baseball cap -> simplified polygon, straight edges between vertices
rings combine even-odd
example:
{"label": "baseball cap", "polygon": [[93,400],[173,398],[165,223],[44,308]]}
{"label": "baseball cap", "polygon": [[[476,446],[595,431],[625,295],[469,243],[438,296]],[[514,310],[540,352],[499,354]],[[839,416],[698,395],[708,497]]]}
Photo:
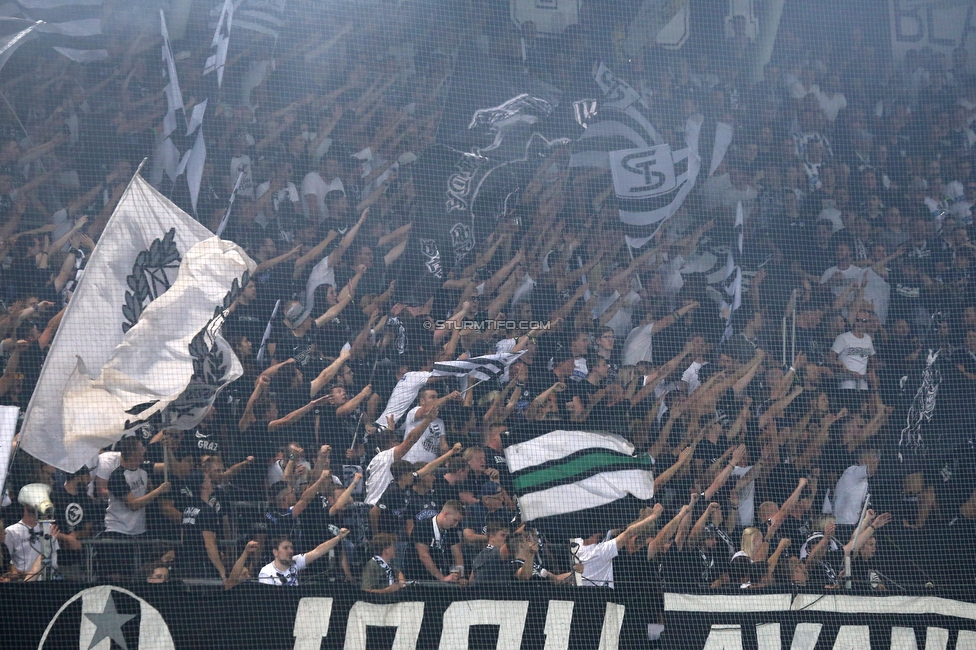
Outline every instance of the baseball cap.
{"label": "baseball cap", "polygon": [[483,484],[480,492],[482,497],[487,496],[492,496],[496,495],[501,492],[501,488],[496,482],[488,481]]}

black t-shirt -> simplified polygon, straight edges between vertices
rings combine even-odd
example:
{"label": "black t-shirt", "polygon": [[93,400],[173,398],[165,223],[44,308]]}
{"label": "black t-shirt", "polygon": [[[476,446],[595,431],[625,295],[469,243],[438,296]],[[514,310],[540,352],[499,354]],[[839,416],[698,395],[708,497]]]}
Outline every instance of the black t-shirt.
{"label": "black t-shirt", "polygon": [[412,489],[407,491],[411,497],[405,513],[406,517],[415,521],[415,522],[429,519],[437,515],[443,502],[438,501],[433,491],[431,491],[425,494],[421,494]]}
{"label": "black t-shirt", "polygon": [[460,500],[460,492],[465,491],[471,492],[474,489],[467,479],[454,485],[450,484],[443,474],[439,474],[435,478],[432,494],[435,501],[442,504],[450,500]]}
{"label": "black t-shirt", "polygon": [[412,499],[413,490],[404,490],[394,481],[389,485],[376,505],[381,511],[378,526],[379,530],[374,532],[383,532],[396,534],[401,539],[406,538],[406,520],[411,517],[409,510]]}
{"label": "black t-shirt", "polygon": [[267,512],[265,516],[267,529],[267,533],[269,540],[278,537],[287,537],[292,540],[294,546],[297,552],[302,552],[306,550],[302,543],[303,531],[303,522],[298,518],[292,516],[292,509],[273,508]]}
{"label": "black t-shirt", "polygon": [[505,490],[511,494],[512,490],[512,479],[506,458],[503,452],[494,449],[489,447],[485,447],[486,469],[496,469],[499,473],[500,483]]}
{"label": "black t-shirt", "polygon": [[213,455],[219,455],[226,450],[222,448],[227,446],[221,444],[221,440],[217,428],[212,426],[208,427],[204,427],[200,426],[193,430],[185,432],[184,437],[184,443],[191,447],[196,456]]}
{"label": "black t-shirt", "polygon": [[67,492],[63,485],[57,485],[52,489],[50,498],[55,507],[55,520],[60,530],[65,533],[69,533],[83,529],[89,525],[97,526],[99,521],[104,520],[104,506],[100,507],[96,501],[87,495],[85,489],[80,489],[78,495],[72,495]]}
{"label": "black t-shirt", "polygon": [[[831,538],[826,551],[817,563],[808,566],[809,581],[807,585],[811,587],[823,587],[829,585],[834,586],[838,585],[838,578],[844,562],[844,553],[841,543],[835,538]],[[806,561],[809,555],[824,537],[822,532],[814,532],[805,542],[798,557]]]}
{"label": "black t-shirt", "polygon": [[720,443],[713,443],[706,439],[702,439],[698,444],[694,452],[693,458],[702,461],[705,469],[706,469],[725,453],[726,449]]}
{"label": "black t-shirt", "polygon": [[[299,283],[293,280],[294,261],[285,261],[275,266],[263,273],[252,278],[258,289],[258,304],[270,315],[275,303],[279,298],[285,301],[289,300],[294,292],[304,289],[304,283]],[[283,308],[279,308],[279,315],[283,312]]]}
{"label": "black t-shirt", "polygon": [[514,511],[504,508],[491,512],[483,504],[479,503],[465,508],[465,516],[462,525],[464,529],[469,529],[473,530],[475,534],[483,535],[487,535],[487,525],[492,522],[497,522],[506,524],[510,524],[517,514]]}
{"label": "black t-shirt", "polygon": [[182,578],[220,578],[219,574],[209,559],[203,535],[204,532],[219,533],[219,517],[213,507],[198,498],[194,504],[185,506],[182,510],[181,528],[183,544],[178,556],[180,573]]}
{"label": "black t-shirt", "polygon": [[227,318],[224,326],[233,331],[246,336],[252,345],[253,353],[257,354],[267,323],[270,318],[270,313],[267,309],[267,304],[262,301],[256,301],[246,305],[238,305]]}
{"label": "black t-shirt", "polygon": [[357,443],[363,443],[365,432],[363,427],[360,423],[362,416],[362,409],[358,408],[352,413],[345,416],[336,415],[337,407],[326,404],[318,408],[320,436],[324,443],[329,445],[335,450],[341,450],[344,456],[345,450],[349,449],[355,437]]}
{"label": "black t-shirt", "polygon": [[[430,519],[419,521],[415,525],[410,539],[413,544],[421,544],[427,546],[432,559],[441,572],[447,574],[450,570],[450,566],[454,563],[451,549],[462,542],[461,530],[459,526],[449,529],[443,529],[437,528],[438,533],[435,535],[436,517]],[[424,578],[429,578],[429,573]]]}
{"label": "black t-shirt", "polygon": [[[57,485],[52,489],[50,498],[55,508],[55,520],[59,529],[65,533],[71,533],[77,530],[80,531],[88,527],[98,528],[104,520],[104,506],[100,507],[95,500],[89,497],[84,489],[80,489],[78,495],[72,495],[67,492],[63,485]],[[80,563],[84,560],[85,551],[74,551],[63,546],[59,552],[59,562],[64,565]]]}
{"label": "black t-shirt", "polygon": [[490,584],[509,583],[513,581],[515,572],[519,567],[511,562],[502,558],[499,549],[489,545],[479,553],[473,561],[474,584]]}
{"label": "black t-shirt", "polygon": [[[331,506],[326,494],[316,494],[301,515],[303,521],[302,527],[312,540],[323,540],[333,537],[337,534],[329,529],[331,525],[341,529],[341,512],[334,517],[329,514]],[[332,488],[327,487],[323,492]]]}

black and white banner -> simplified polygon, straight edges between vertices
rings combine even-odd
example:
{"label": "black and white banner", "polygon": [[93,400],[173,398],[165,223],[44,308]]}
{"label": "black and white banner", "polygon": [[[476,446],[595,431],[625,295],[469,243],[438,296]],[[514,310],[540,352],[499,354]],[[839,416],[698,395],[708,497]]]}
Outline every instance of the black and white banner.
{"label": "black and white banner", "polygon": [[894,59],[900,62],[910,50],[930,49],[947,57],[951,63],[954,49],[961,46],[968,50],[970,63],[969,72],[973,71],[972,62],[976,52],[976,39],[973,34],[976,29],[976,6],[971,2],[948,2],[944,0],[889,0],[891,49]]}
{"label": "black and white banner", "polygon": [[500,377],[508,366],[518,359],[525,351],[513,354],[505,353],[487,355],[466,359],[434,363],[433,376],[444,376],[463,377],[468,376],[478,381],[486,381]]}
{"label": "black and white banner", "polygon": [[44,44],[52,47],[61,54],[74,61],[84,63],[102,60],[108,57],[102,30],[103,0],[18,0],[3,5],[0,9],[0,17],[21,18],[31,21],[41,21],[35,30]]}
{"label": "black and white banner", "polygon": [[867,650],[871,649],[926,650],[959,650],[976,647],[976,604],[934,596],[888,596],[833,594],[735,594],[723,595],[665,594],[665,630],[660,647],[678,650],[782,650]]}
{"label": "black and white banner", "polygon": [[[628,244],[636,248],[642,247],[654,234],[662,223],[674,215],[692,190],[703,167],[711,174],[724,157],[733,136],[731,125],[707,121],[701,114],[694,114],[687,118],[680,142],[667,143],[645,113],[647,106],[639,92],[600,63],[593,77],[603,95],[601,99],[585,99],[574,102],[576,121],[585,130],[574,144],[570,167],[596,167],[609,168],[612,174],[615,193]],[[699,147],[702,137],[713,144],[704,156]]]}
{"label": "black and white banner", "polygon": [[67,583],[36,583],[32,585],[0,585],[0,636],[5,650],[71,648],[125,648],[129,650],[220,649],[295,650],[393,648],[400,650],[460,650],[472,647],[511,650],[617,650],[625,607],[614,603],[612,590],[537,586],[513,586],[500,591],[412,586],[394,596],[371,596],[351,587],[321,586],[286,588],[244,584],[228,592],[218,587],[188,589],[180,584],[89,587]]}

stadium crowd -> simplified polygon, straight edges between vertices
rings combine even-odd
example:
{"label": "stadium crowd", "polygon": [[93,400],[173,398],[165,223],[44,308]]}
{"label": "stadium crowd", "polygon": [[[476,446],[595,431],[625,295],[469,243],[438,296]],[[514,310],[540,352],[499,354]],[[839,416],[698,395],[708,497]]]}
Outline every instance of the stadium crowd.
{"label": "stadium crowd", "polygon": [[[970,240],[976,188],[976,84],[964,48],[947,58],[925,49],[892,66],[855,29],[820,41],[782,32],[762,82],[746,80],[754,46],[741,30],[693,50],[650,47],[631,59],[607,35],[575,25],[553,38],[475,1],[450,19],[423,28],[381,12],[353,13],[323,25],[307,4],[295,3],[279,39],[237,31],[222,95],[206,132],[208,156],[196,215],[215,230],[241,177],[224,237],[241,245],[259,265],[222,327],[245,369],[196,429],[183,432],[142,429],[70,476],[16,453],[4,501],[6,580],[22,579],[36,570],[36,515],[16,503],[19,487],[37,481],[54,487],[57,565],[65,578],[90,579],[86,555],[92,547],[97,580],[220,579],[229,588],[247,578],[282,586],[313,580],[348,581],[376,594],[398,591],[412,580],[496,584],[529,581],[647,591],[841,586],[849,576],[862,589],[892,589],[899,583],[972,583],[976,501],[976,408],[976,246]],[[434,141],[459,53],[468,51],[581,98],[596,93],[592,67],[602,61],[640,92],[661,132],[676,132],[693,112],[735,126],[733,144],[713,174],[703,173],[681,208],[642,250],[626,247],[608,172],[568,168],[569,146],[543,159],[513,208],[438,287],[422,295],[408,253],[420,215],[412,162]],[[26,407],[72,290],[138,163],[155,152],[165,108],[157,37],[145,33],[112,42],[108,60],[78,65],[49,50],[6,64],[0,85],[20,120],[6,110],[0,157],[0,293],[4,301],[0,403]],[[548,538],[521,521],[504,447],[555,429],[610,431],[654,458],[655,496],[638,518],[615,531],[580,529],[573,540]],[[210,35],[203,19],[178,46],[177,67],[188,107],[200,99]],[[431,373],[434,362],[523,352],[498,380],[467,384]],[[722,311],[721,270],[739,204],[744,218],[742,305],[730,315]],[[157,179],[159,189],[190,211],[185,185]],[[525,328],[465,326],[489,321],[535,324]],[[310,284],[309,273],[325,258],[324,277]],[[647,622],[656,624],[655,602],[645,603]]]}

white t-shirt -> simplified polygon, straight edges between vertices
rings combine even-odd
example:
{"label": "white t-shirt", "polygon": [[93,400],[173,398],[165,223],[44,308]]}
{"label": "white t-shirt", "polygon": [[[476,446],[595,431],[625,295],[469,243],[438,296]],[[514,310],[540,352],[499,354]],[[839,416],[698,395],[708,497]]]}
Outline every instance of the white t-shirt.
{"label": "white t-shirt", "polygon": [[126,499],[129,493],[138,498],[144,496],[148,493],[148,474],[141,468],[130,470],[120,466],[111,475],[108,482],[109,494],[108,504],[105,515],[105,531],[119,533],[129,535],[140,535],[146,533],[146,508],[141,508],[132,511],[126,504]]}
{"label": "white t-shirt", "polygon": [[394,461],[394,449],[389,449],[377,454],[368,465],[366,471],[366,494],[365,503],[372,505],[376,505],[393,479],[390,469]]}
{"label": "white t-shirt", "polygon": [[[410,462],[422,462],[429,463],[438,457],[440,450],[440,440],[446,436],[445,424],[442,419],[436,418],[431,423],[420,438],[404,456],[403,460]],[[423,420],[416,417],[421,407],[418,406],[410,410],[406,416],[403,439]]]}
{"label": "white t-shirt", "polygon": [[809,94],[813,94],[819,97],[820,91],[819,84],[813,83],[808,87],[803,85],[802,81],[797,80],[789,87],[789,91],[792,98],[798,100],[803,98]]}
{"label": "white t-shirt", "polygon": [[121,453],[116,451],[108,451],[99,454],[97,466],[94,471],[94,476],[107,481],[110,477],[113,471],[120,465],[121,459]]}
{"label": "white t-shirt", "polygon": [[688,394],[690,395],[702,385],[698,373],[704,364],[695,361],[684,371],[681,377],[681,381],[685,382],[688,387]]}
{"label": "white t-shirt", "polygon": [[[867,374],[868,358],[876,353],[870,335],[864,334],[862,338],[856,337],[853,332],[845,332],[837,337],[830,349],[837,354],[839,359],[847,369],[863,376]],[[857,379],[846,377],[840,381],[840,389],[863,390],[868,390],[868,385],[866,379]]]}
{"label": "white t-shirt", "polygon": [[[301,198],[295,184],[289,181],[284,188],[276,191],[271,199],[273,213],[277,213],[281,204],[286,200],[296,204],[300,203]],[[257,215],[255,221],[265,228],[274,216],[273,214],[265,214],[263,211]],[[256,198],[261,198],[270,188],[270,180],[258,185],[256,192]]]}
{"label": "white t-shirt", "polygon": [[241,156],[232,158],[230,166],[230,175],[232,182],[236,182],[239,175],[242,171],[244,173],[236,194],[253,200],[255,197],[255,192],[252,173],[252,163],[250,157],[246,154]]}
{"label": "white t-shirt", "polygon": [[310,172],[304,178],[302,182],[301,193],[302,197],[312,194],[316,196],[317,203],[315,207],[319,212],[315,213],[312,212],[314,206],[308,205],[306,207],[309,211],[309,216],[314,220],[326,218],[328,214],[325,204],[325,197],[328,192],[334,190],[339,190],[344,191],[343,184],[339,178],[332,179],[327,183],[318,172]]}
{"label": "white t-shirt", "polygon": [[833,512],[837,524],[844,525],[856,525],[859,519],[862,506],[868,491],[868,467],[864,465],[854,465],[847,468],[838,481],[835,490],[833,505]]}
{"label": "white t-shirt", "polygon": [[835,207],[829,206],[822,209],[817,218],[817,221],[823,220],[831,222],[831,230],[833,234],[845,228],[842,218],[842,212]]}
{"label": "white t-shirt", "polygon": [[[288,461],[284,459],[280,459],[269,466],[267,477],[267,485],[270,486],[279,481],[283,481],[284,471],[287,465]],[[310,462],[304,458],[297,460],[297,464],[305,466],[305,473],[298,477],[296,485],[301,485],[307,483],[312,466]]]}
{"label": "white t-shirt", "polygon": [[839,92],[834,93],[832,97],[828,97],[827,93],[818,90],[816,97],[818,102],[827,117],[828,121],[833,122],[835,121],[840,111],[846,108],[848,104],[845,96]]}
{"label": "white t-shirt", "polygon": [[[890,295],[891,289],[889,284],[871,268],[863,268],[853,265],[842,271],[836,265],[828,269],[821,275],[820,284],[827,284],[836,272],[840,272],[844,281],[830,287],[835,296],[839,296],[850,282],[861,282],[863,278],[868,277],[864,292],[864,298],[873,305],[873,310],[883,325],[886,321],[890,302]],[[842,312],[847,316],[846,306]]]}
{"label": "white t-shirt", "polygon": [[628,334],[623,347],[622,356],[622,365],[634,365],[639,361],[651,361],[652,357],[652,333],[654,322],[636,327]]}
{"label": "white t-shirt", "polygon": [[[21,573],[30,570],[37,558],[41,547],[41,541],[38,537],[31,543],[31,534],[41,535],[41,524],[37,523],[32,529],[21,521],[5,528],[5,544],[8,550],[13,566]],[[52,540],[52,566],[57,566],[57,551],[59,547],[57,540]]]}
{"label": "white t-shirt", "polygon": [[613,560],[618,554],[618,549],[616,541],[612,539],[593,545],[583,545],[583,540],[578,538],[573,540],[578,546],[577,557],[583,566],[582,579],[582,586],[599,586],[614,587],[613,574]]}
{"label": "white t-shirt", "polygon": [[305,554],[294,555],[292,565],[284,572],[280,572],[275,565],[273,561],[262,568],[259,574],[258,580],[261,584],[265,584],[275,586],[287,586],[291,587],[298,586],[298,573],[307,567],[307,563],[305,558]]}

